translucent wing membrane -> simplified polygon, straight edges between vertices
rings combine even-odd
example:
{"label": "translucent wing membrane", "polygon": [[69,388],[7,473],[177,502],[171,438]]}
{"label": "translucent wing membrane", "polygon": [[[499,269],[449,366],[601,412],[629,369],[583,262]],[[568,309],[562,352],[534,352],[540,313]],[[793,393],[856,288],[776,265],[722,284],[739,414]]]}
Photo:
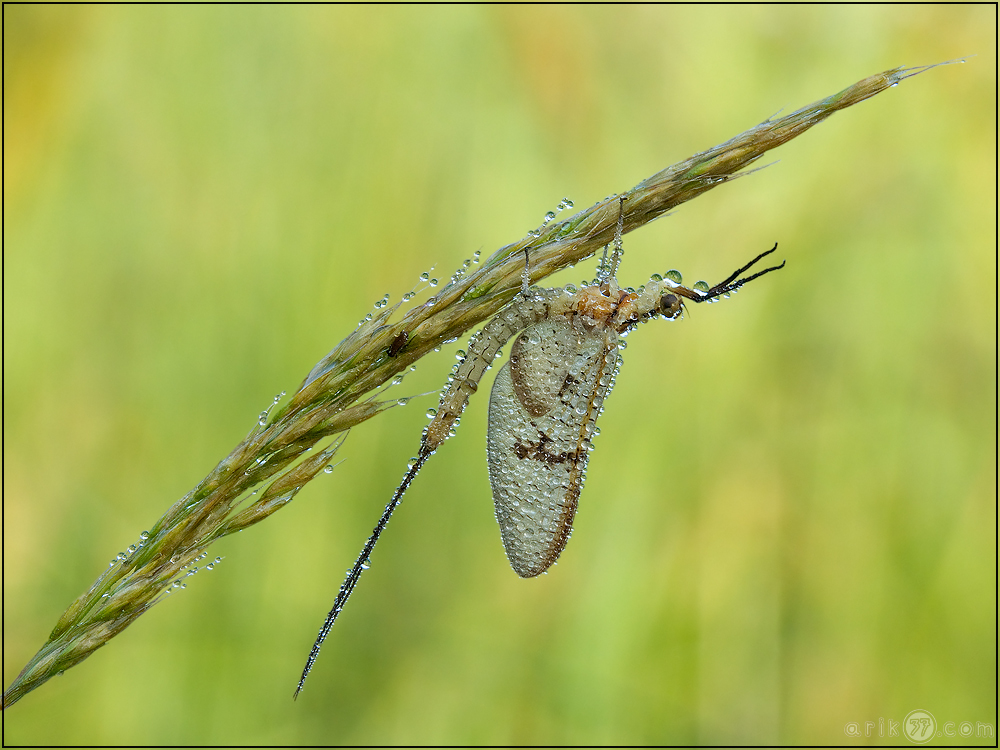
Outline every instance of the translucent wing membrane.
{"label": "translucent wing membrane", "polygon": [[487,438],[488,465],[497,518],[508,559],[519,577],[533,577],[545,571],[558,557],[568,540],[583,482],[596,421],[618,365],[618,334],[608,327],[590,332],[571,318],[543,321],[528,328],[515,342],[510,359],[497,374],[491,394]]}

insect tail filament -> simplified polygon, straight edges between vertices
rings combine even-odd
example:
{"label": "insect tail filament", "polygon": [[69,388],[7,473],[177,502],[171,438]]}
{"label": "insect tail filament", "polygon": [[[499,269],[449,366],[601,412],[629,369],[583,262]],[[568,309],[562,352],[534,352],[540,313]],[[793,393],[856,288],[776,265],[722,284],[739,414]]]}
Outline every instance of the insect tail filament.
{"label": "insect tail filament", "polygon": [[343,608],[354,589],[363,571],[370,567],[369,558],[381,534],[410,484],[422,466],[433,452],[423,445],[416,459],[410,466],[386,507],[366,544],[342,584],[332,607],[312,647],[293,697],[297,699],[313,666],[317,659],[322,645],[332,628],[338,615]]}

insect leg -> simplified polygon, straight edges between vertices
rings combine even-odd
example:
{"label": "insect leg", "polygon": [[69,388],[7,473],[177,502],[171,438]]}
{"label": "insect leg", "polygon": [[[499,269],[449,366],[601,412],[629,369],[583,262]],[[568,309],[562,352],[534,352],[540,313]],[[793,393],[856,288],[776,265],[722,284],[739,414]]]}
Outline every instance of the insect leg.
{"label": "insect leg", "polygon": [[616,276],[622,253],[622,237],[624,217],[623,208],[624,210],[624,196],[619,194],[619,213],[614,236],[613,250],[609,275],[610,279]]}
{"label": "insect leg", "polygon": [[[724,291],[731,291],[737,289],[748,282],[768,273],[772,271],[782,269],[785,265],[784,259],[781,264],[767,268],[757,272],[750,276],[739,280],[727,286],[725,283],[717,286],[721,286],[726,287]],[[758,256],[741,270],[746,270],[762,258],[774,252],[777,247],[777,242],[769,251],[767,251]]]}
{"label": "insect leg", "polygon": [[607,278],[608,264],[608,245],[605,245],[603,249],[602,258],[599,265],[597,275],[598,281],[602,282]]}
{"label": "insect leg", "polygon": [[771,249],[760,254],[748,263],[733,273],[726,279],[715,286],[718,288],[725,287],[735,280],[739,275],[750,268],[763,258],[776,251],[777,243],[776,243]]}
{"label": "insect leg", "polygon": [[733,273],[723,281],[717,284],[706,291],[694,291],[681,287],[675,287],[673,291],[695,302],[704,302],[737,290],[747,283],[761,276],[784,267],[785,261],[778,265],[762,270],[742,279],[736,279],[740,274],[746,271],[763,258],[776,251],[777,242],[774,247],[758,256]]}

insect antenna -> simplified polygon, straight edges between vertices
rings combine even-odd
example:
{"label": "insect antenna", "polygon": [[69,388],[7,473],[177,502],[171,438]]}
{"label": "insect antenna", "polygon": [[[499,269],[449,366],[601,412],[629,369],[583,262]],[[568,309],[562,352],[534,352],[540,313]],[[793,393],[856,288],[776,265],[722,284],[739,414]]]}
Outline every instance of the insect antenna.
{"label": "insect antenna", "polygon": [[375,528],[340,588],[332,608],[319,632],[308,657],[300,679],[292,699],[297,699],[311,670],[317,659],[322,645],[331,630],[338,615],[345,605],[361,575],[370,565],[369,558],[382,532],[386,526],[393,512],[400,502],[409,485],[433,451],[422,446],[416,458],[411,464],[389,502],[386,506]]}
{"label": "insect antenna", "polygon": [[702,302],[714,299],[724,294],[734,292],[747,283],[770,272],[781,269],[785,266],[785,261],[778,265],[764,269],[742,279],[738,279],[739,275],[748,270],[763,258],[777,250],[777,242],[771,249],[762,253],[733,273],[725,280],[705,291],[696,291],[697,296],[687,294],[680,288],[673,290],[696,302]]}

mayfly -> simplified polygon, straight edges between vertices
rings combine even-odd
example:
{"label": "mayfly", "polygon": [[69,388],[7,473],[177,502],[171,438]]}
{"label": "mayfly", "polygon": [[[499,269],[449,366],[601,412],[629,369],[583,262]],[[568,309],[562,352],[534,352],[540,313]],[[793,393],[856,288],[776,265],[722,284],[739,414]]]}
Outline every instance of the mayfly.
{"label": "mayfly", "polygon": [[[516,574],[526,578],[540,575],[555,562],[568,541],[599,416],[620,365],[621,338],[640,323],[661,316],[674,321],[682,315],[685,299],[698,303],[726,297],[753,279],[783,267],[785,263],[739,278],[778,246],[761,254],[712,288],[700,281],[693,289],[682,286],[679,273],[669,272],[666,278],[655,277],[637,292],[620,288],[615,277],[620,260],[625,198],[621,196],[610,264],[606,245],[596,281],[578,290],[529,288],[529,257],[526,249],[521,294],[470,339],[468,352],[441,393],[439,405],[423,433],[420,448],[343,584],[311,650],[294,695],[299,694],[336,619],[354,589],[387,522],[422,465],[456,429],[460,417],[485,372],[510,338],[519,333],[508,359],[495,378],[489,405],[487,444],[489,472],[497,519],[508,559]],[[401,350],[406,341],[397,339],[389,348]]]}

